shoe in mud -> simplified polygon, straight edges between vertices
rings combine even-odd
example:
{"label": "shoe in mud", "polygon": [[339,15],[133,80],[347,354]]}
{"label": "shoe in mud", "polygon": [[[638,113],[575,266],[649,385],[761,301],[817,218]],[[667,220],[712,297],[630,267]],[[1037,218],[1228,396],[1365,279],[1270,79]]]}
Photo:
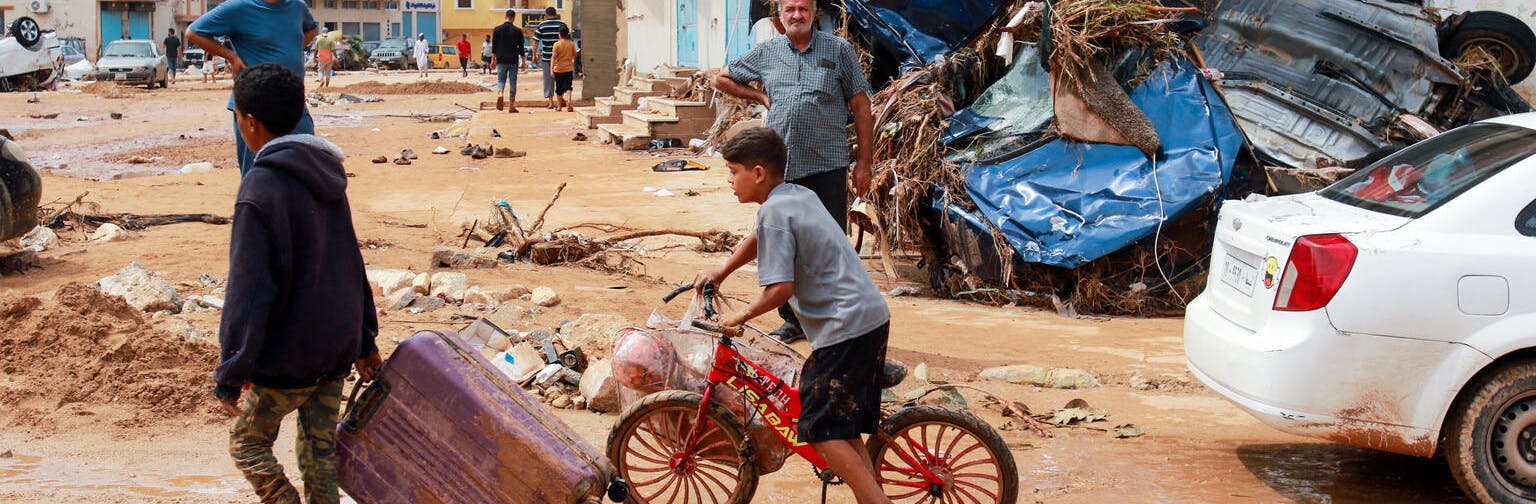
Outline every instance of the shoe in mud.
{"label": "shoe in mud", "polygon": [[769,333],[769,336],[787,344],[792,343],[806,339],[803,329],[797,325],[786,322],[777,329]]}
{"label": "shoe in mud", "polygon": [[475,146],[470,156],[474,159],[483,159],[491,157],[494,148],[488,144],[485,146]]}
{"label": "shoe in mud", "polygon": [[436,131],[435,131],[431,133],[430,138],[433,139],[440,139],[440,133]]}
{"label": "shoe in mud", "polygon": [[393,163],[397,165],[410,165],[412,164],[411,160],[403,156],[397,158],[393,160]]}
{"label": "shoe in mud", "polygon": [[496,109],[499,111],[505,109],[505,98],[501,96],[498,96],[496,104]]}
{"label": "shoe in mud", "polygon": [[389,157],[382,155],[376,157],[371,160],[373,164],[381,164],[389,162]]}
{"label": "shoe in mud", "polygon": [[585,141],[589,139],[584,133],[578,132],[572,138],[573,141]]}
{"label": "shoe in mud", "polygon": [[527,153],[522,151],[516,151],[509,148],[497,148],[494,152],[494,157],[499,158],[515,158],[527,156]]}
{"label": "shoe in mud", "polygon": [[476,146],[472,143],[468,143],[459,151],[461,155],[469,156],[473,154],[476,150]]}
{"label": "shoe in mud", "polygon": [[500,134],[498,130],[494,129],[493,129],[491,133],[491,138],[501,138],[502,135]]}
{"label": "shoe in mud", "polygon": [[431,153],[441,155],[450,153],[450,149],[443,146],[437,146]]}
{"label": "shoe in mud", "polygon": [[407,159],[413,160],[419,158],[412,149],[404,149],[401,153],[401,157]]}

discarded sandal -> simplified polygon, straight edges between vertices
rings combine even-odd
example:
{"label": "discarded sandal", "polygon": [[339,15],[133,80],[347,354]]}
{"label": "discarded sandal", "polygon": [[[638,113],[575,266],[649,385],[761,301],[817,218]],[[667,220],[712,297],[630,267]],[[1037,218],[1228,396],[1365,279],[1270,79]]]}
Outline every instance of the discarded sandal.
{"label": "discarded sandal", "polygon": [[389,162],[389,157],[382,155],[376,157],[371,160],[373,164],[381,164]]}
{"label": "discarded sandal", "polygon": [[475,151],[476,147],[473,143],[469,143],[464,146],[460,151],[460,155],[471,156]]}
{"label": "discarded sandal", "polygon": [[443,146],[437,146],[431,153],[441,155],[450,153],[450,149]]}
{"label": "discarded sandal", "polygon": [[470,156],[474,159],[484,159],[491,156],[493,147],[488,146],[475,146]]}
{"label": "discarded sandal", "polygon": [[491,138],[501,138],[501,134],[497,130],[493,129],[491,133]]}
{"label": "discarded sandal", "polygon": [[393,160],[393,163],[397,165],[410,165],[413,163],[407,158],[403,156],[397,158]]}
{"label": "discarded sandal", "polygon": [[510,148],[497,148],[494,152],[494,157],[499,158],[515,158],[527,156],[527,153],[522,151],[516,151]]}
{"label": "discarded sandal", "polygon": [[440,133],[436,131],[435,131],[431,133],[430,138],[433,139],[440,139]]}
{"label": "discarded sandal", "polygon": [[584,133],[578,132],[572,138],[573,141],[585,141],[589,139]]}
{"label": "discarded sandal", "polygon": [[413,160],[419,158],[412,149],[404,149],[401,153],[401,157],[407,159]]}

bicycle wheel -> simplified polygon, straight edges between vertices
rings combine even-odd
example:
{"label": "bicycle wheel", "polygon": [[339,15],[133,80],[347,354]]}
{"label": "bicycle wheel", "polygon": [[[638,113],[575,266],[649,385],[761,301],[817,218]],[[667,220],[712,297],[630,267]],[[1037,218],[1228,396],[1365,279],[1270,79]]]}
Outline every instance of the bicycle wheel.
{"label": "bicycle wheel", "polygon": [[[929,405],[921,405],[900,410],[882,422],[881,429],[890,435],[889,441],[879,436],[872,437],[867,447],[876,467],[876,477],[893,502],[981,504],[1013,504],[1018,498],[1018,474],[1013,456],[999,434],[987,424],[973,415]],[[930,486],[922,473],[908,458],[942,479],[944,484]]]}
{"label": "bicycle wheel", "polygon": [[692,451],[684,451],[682,446],[694,424],[702,397],[699,393],[680,391],[663,391],[646,396],[622,413],[608,440],[608,455],[630,487],[628,502],[639,504],[660,503],[679,504],[702,503],[746,504],[751,500],[758,482],[756,468],[750,457],[749,441],[743,434],[742,424],[730,411],[713,404],[707,415],[708,421]]}

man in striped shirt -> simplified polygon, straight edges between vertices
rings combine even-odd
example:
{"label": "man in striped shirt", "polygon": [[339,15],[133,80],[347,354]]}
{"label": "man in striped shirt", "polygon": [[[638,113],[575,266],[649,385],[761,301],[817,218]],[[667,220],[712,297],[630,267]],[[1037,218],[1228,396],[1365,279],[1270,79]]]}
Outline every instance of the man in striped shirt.
{"label": "man in striped shirt", "polygon": [[559,19],[559,14],[553,6],[545,8],[546,19],[537,26],[535,37],[538,54],[538,60],[542,70],[543,84],[543,94],[547,101],[547,108],[555,110],[555,82],[551,68],[551,58],[554,44],[559,40],[559,32],[562,28],[569,29],[565,23]]}

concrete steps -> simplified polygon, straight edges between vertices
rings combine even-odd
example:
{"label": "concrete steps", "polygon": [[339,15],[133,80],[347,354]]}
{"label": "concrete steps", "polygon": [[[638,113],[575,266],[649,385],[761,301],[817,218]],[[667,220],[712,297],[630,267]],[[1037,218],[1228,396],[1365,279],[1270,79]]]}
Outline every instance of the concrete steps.
{"label": "concrete steps", "polygon": [[706,137],[715,120],[716,112],[711,102],[679,100],[664,97],[670,92],[691,85],[691,77],[698,69],[679,67],[661,67],[650,77],[634,77],[624,86],[615,88],[613,97],[596,99],[593,107],[578,110],[590,128],[598,129],[598,137],[625,150],[640,150],[648,148],[651,140],[663,138],[676,139],[686,144],[689,140]]}
{"label": "concrete steps", "polygon": [[645,150],[648,146],[651,139],[649,128],[624,122],[620,123],[599,125],[597,128],[600,134],[610,143],[618,146],[623,150]]}

